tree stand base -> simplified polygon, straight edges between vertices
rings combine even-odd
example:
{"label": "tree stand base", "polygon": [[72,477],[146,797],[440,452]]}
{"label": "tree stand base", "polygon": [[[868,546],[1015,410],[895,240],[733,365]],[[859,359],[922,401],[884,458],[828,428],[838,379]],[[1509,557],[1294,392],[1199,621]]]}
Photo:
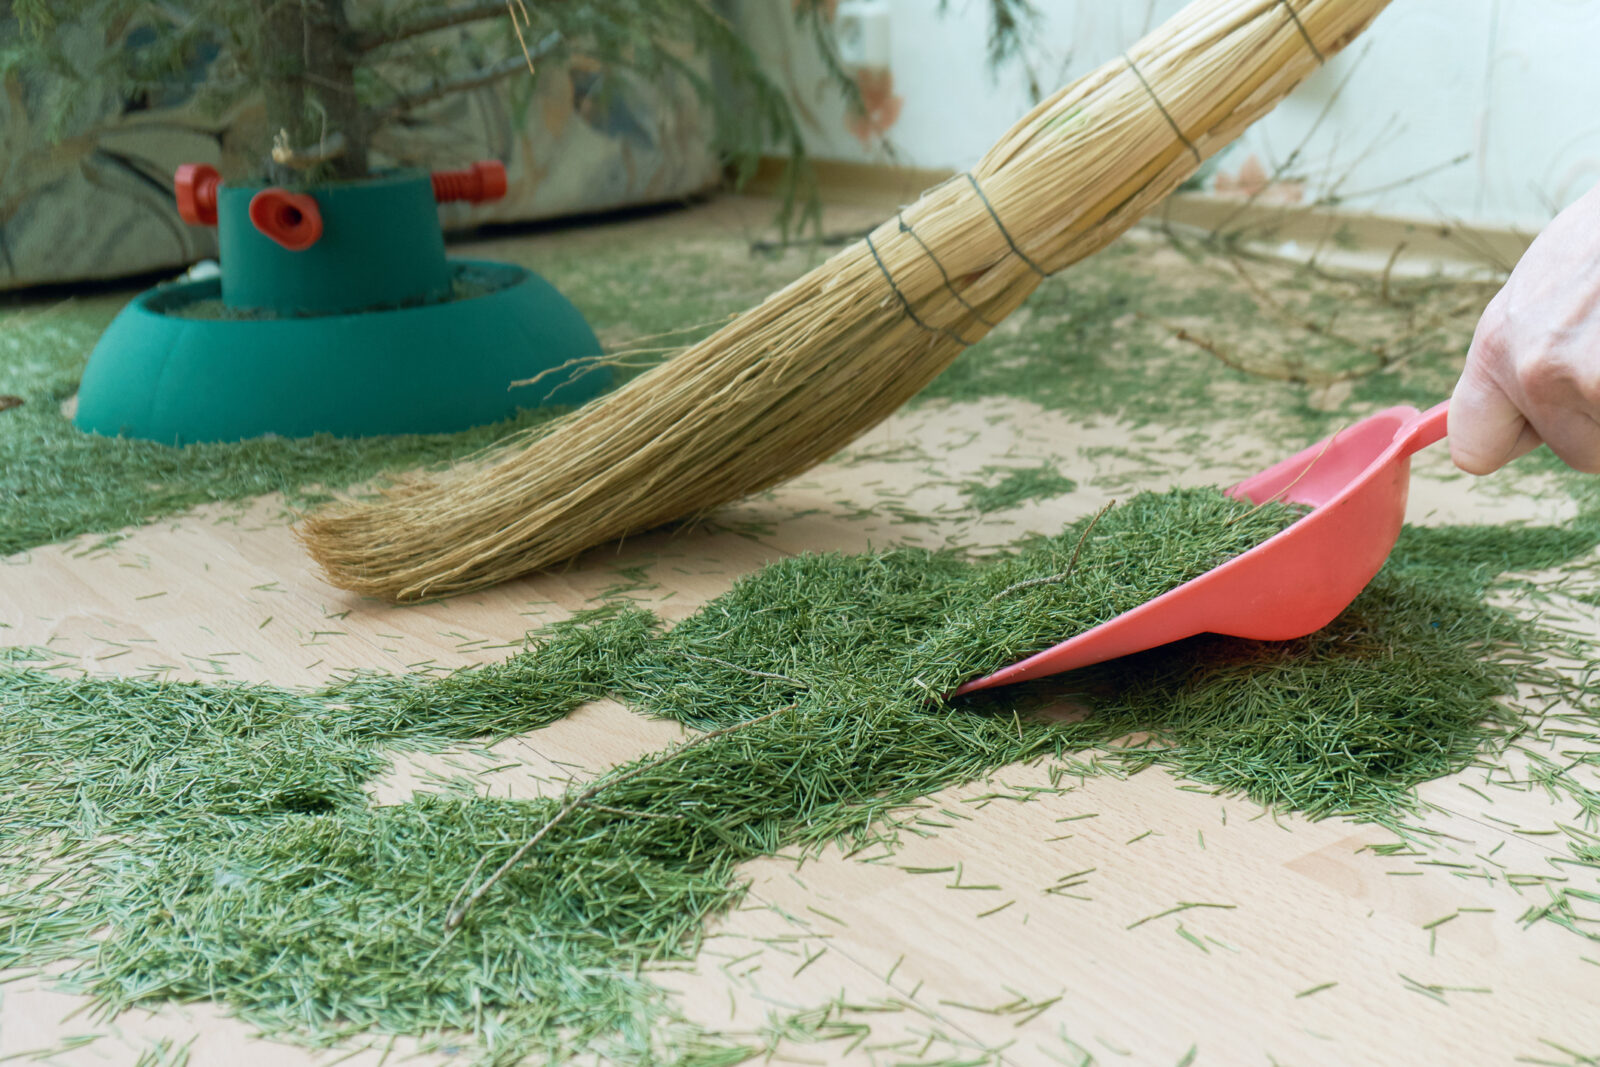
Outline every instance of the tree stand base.
{"label": "tree stand base", "polygon": [[[451,259],[455,282],[451,297],[436,302],[343,314],[265,316],[241,314],[223,304],[219,279],[164,285],[143,293],[119,314],[98,342],[82,379],[75,425],[86,432],[151,440],[169,444],[239,440],[270,434],[293,438],[325,433],[341,437],[451,432],[508,418],[521,408],[581,404],[611,384],[608,370],[561,368],[570,361],[599,355],[602,348],[580,312],[543,278],[518,266]],[[510,388],[510,384],[552,371],[532,386]]]}

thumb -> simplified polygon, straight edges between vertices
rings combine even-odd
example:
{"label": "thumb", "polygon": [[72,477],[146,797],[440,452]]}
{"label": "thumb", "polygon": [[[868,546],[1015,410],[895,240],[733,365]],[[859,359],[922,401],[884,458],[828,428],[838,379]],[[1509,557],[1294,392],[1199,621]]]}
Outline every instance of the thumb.
{"label": "thumb", "polygon": [[1500,386],[1478,371],[1470,363],[1453,393],[1448,418],[1448,434],[1452,458],[1458,467],[1467,472],[1480,475],[1490,473],[1542,444],[1541,438]]}

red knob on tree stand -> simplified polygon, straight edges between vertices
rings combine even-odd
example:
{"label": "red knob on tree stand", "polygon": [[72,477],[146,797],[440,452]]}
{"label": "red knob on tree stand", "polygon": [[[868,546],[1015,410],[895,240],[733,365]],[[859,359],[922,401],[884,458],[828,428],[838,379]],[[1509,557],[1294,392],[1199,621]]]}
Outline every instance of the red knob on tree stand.
{"label": "red knob on tree stand", "polygon": [[255,194],[250,203],[248,211],[251,222],[262,234],[291,251],[305,250],[315,244],[322,236],[323,226],[317,202],[310,196],[290,192],[278,187],[270,187]]}
{"label": "red knob on tree stand", "polygon": [[504,165],[497,160],[476,161],[469,169],[450,171],[436,171],[431,174],[433,193],[437,202],[462,201],[477,203],[496,200],[504,196],[507,190],[507,179]]}
{"label": "red knob on tree stand", "polygon": [[177,168],[174,181],[176,202],[179,215],[186,222],[192,225],[213,226],[217,225],[217,188],[222,183],[218,171],[208,164],[186,163]]}

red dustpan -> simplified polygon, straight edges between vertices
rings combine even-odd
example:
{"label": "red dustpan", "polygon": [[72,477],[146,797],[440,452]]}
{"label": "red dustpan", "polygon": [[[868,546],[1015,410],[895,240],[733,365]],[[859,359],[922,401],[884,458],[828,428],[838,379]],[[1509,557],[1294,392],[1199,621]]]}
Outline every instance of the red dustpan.
{"label": "red dustpan", "polygon": [[1233,486],[1228,495],[1258,504],[1274,498],[1310,506],[1314,510],[1270,539],[1185,584],[1053,647],[960,687],[956,694],[1038,678],[1105,661],[1203,633],[1214,633],[1259,640],[1287,640],[1307,635],[1328,624],[1359,595],[1385,562],[1400,533],[1407,499],[1410,455],[1446,436],[1447,401],[1423,413],[1405,405],[1380,412]]}

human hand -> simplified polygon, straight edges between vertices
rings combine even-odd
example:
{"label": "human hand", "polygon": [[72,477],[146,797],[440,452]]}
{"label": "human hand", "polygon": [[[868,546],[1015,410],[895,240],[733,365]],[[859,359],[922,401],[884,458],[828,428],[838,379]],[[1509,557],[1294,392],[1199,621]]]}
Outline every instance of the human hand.
{"label": "human hand", "polygon": [[1461,470],[1486,475],[1545,442],[1568,465],[1589,473],[1600,472],[1600,185],[1557,216],[1535,240],[1481,317],[1451,402],[1448,427],[1452,457]]}

